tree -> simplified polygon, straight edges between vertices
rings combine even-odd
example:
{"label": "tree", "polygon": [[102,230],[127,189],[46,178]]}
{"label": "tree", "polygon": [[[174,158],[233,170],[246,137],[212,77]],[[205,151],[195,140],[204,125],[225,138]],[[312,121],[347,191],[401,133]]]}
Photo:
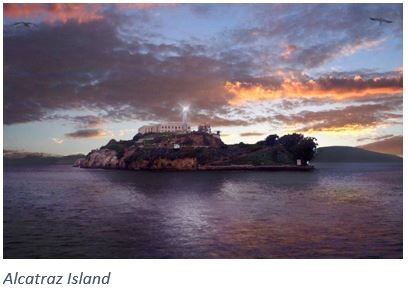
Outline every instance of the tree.
{"label": "tree", "polygon": [[304,164],[308,161],[312,160],[315,154],[317,146],[316,138],[310,137],[305,137],[301,134],[293,133],[293,134],[283,136],[283,137],[279,138],[279,143],[285,148],[288,153],[290,153],[294,161],[298,159],[302,160],[302,164]]}
{"label": "tree", "polygon": [[273,135],[269,135],[265,140],[265,144],[269,146],[273,146],[277,144],[279,139],[279,136],[275,134],[271,134]]}
{"label": "tree", "polygon": [[285,135],[280,138],[279,139],[279,143],[283,145],[286,150],[291,153],[294,153],[294,150],[295,146],[305,137],[301,134],[294,133],[292,134]]}
{"label": "tree", "polygon": [[312,160],[316,152],[316,151],[318,144],[316,141],[317,139],[313,137],[304,137],[294,148],[294,152],[296,159],[301,159],[302,163],[302,164],[306,164],[307,162]]}

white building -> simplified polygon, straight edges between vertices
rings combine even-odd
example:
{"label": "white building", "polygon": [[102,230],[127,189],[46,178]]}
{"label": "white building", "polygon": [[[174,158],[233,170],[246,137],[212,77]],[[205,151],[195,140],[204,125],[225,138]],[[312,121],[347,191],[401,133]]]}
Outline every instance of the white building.
{"label": "white building", "polygon": [[189,132],[191,131],[191,127],[188,123],[176,122],[171,122],[167,123],[163,123],[151,125],[147,125],[143,126],[138,129],[138,132],[142,134],[150,133],[154,133],[175,132]]}

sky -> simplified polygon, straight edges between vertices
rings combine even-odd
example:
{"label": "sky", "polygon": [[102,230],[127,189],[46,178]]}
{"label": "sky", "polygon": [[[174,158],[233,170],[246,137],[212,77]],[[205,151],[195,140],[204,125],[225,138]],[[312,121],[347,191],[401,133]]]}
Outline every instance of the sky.
{"label": "sky", "polygon": [[[4,149],[10,150],[56,154],[86,153],[105,144],[111,139],[131,139],[141,125],[170,121],[181,121],[181,107],[190,106],[189,119],[193,127],[204,122],[210,124],[214,130],[220,130],[223,141],[228,144],[242,142],[253,143],[263,139],[270,134],[282,135],[296,132],[315,137],[320,146],[342,145],[366,147],[375,150],[402,155],[402,4],[40,4],[4,4],[3,42],[4,56]],[[370,20],[370,17],[381,17],[393,22],[386,23]]]}

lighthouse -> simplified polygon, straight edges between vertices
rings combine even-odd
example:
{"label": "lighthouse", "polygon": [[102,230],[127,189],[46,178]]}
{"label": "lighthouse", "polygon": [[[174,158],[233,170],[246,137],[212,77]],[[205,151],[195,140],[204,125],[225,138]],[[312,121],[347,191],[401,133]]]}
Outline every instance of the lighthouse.
{"label": "lighthouse", "polygon": [[182,123],[183,131],[186,132],[189,130],[189,126],[187,121],[188,119],[189,106],[182,106]]}

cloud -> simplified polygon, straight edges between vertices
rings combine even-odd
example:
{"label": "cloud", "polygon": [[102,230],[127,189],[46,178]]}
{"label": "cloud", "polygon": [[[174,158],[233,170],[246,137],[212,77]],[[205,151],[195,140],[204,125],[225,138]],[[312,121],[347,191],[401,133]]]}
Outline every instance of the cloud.
{"label": "cloud", "polygon": [[385,38],[381,39],[358,38],[351,41],[342,41],[331,43],[326,43],[313,45],[309,47],[305,47],[302,49],[297,49],[298,53],[293,54],[292,59],[291,57],[293,63],[301,63],[304,67],[309,68],[317,67],[323,64],[328,61],[337,57],[348,56],[353,54],[360,50],[363,50],[375,47],[379,45],[384,42]]}
{"label": "cloud", "polygon": [[[214,126],[245,126],[264,121],[297,125],[306,129],[325,129],[323,124],[325,115],[330,126],[346,128],[340,115],[332,111],[305,111],[305,117],[302,121],[291,115],[285,115],[286,119],[274,110],[268,114],[254,115],[254,111],[239,113],[237,109],[251,101],[274,100],[282,102],[275,107],[296,109],[307,103],[320,106],[327,103],[349,105],[351,101],[364,103],[369,102],[387,101],[397,95],[402,100],[402,73],[398,71],[375,73],[364,71],[309,76],[302,72],[307,58],[317,51],[317,47],[327,47],[327,52],[322,51],[321,56],[352,53],[360,49],[368,49],[384,38],[386,33],[364,22],[364,17],[377,11],[389,11],[396,20],[389,33],[398,37],[401,5],[371,6],[314,6],[278,5],[254,6],[259,14],[253,27],[248,27],[261,42],[266,39],[286,44],[253,47],[260,42],[239,40],[218,50],[218,45],[223,41],[189,43],[181,41],[163,42],[162,35],[156,37],[145,25],[146,17],[126,17],[124,11],[111,5],[78,7],[50,6],[45,3],[14,10],[13,6],[5,7],[6,17],[40,14],[50,21],[22,35],[4,35],[4,123],[7,125],[60,118],[72,122],[78,131],[94,130],[100,132],[105,122],[131,120],[154,121],[174,121],[180,119],[180,104],[187,103],[191,108],[190,121],[196,124],[209,122]],[[399,118],[391,109],[377,111],[371,106],[375,113],[375,123],[355,118],[351,121],[367,127],[385,122],[379,117]],[[85,21],[80,12],[90,8],[99,18],[94,21]],[[89,111],[89,116],[72,117],[64,115],[68,111]],[[78,15],[66,13],[58,17],[58,11],[77,11]],[[333,115],[338,119],[337,124],[330,120]],[[263,8],[272,13],[267,18]],[[53,21],[59,21],[57,25],[48,25]],[[296,62],[303,62],[300,70]],[[355,108],[349,112],[356,116]],[[265,62],[260,52],[265,52]],[[268,73],[261,73],[266,66]],[[337,17],[340,11],[345,17]],[[276,112],[279,119],[273,118]]]}
{"label": "cloud", "polygon": [[291,55],[299,48],[296,45],[292,44],[288,44],[284,49],[281,54],[281,57],[284,59],[288,59],[290,55]]}
{"label": "cloud", "polygon": [[49,23],[60,22],[65,23],[71,20],[73,20],[79,23],[85,23],[91,21],[99,20],[103,18],[103,6],[98,4],[61,3],[53,3],[43,4],[37,3],[31,4],[11,3],[7,3],[3,5],[4,16],[13,19],[36,19],[40,18]]}
{"label": "cloud", "polygon": [[377,141],[389,138],[395,136],[392,134],[388,134],[386,135],[375,137],[368,137],[358,138],[357,141],[359,142],[371,140]]}
{"label": "cloud", "polygon": [[240,136],[243,137],[248,137],[257,136],[261,136],[265,134],[266,133],[254,132],[243,132],[245,133],[240,133]]}
{"label": "cloud", "polygon": [[116,4],[116,7],[120,9],[129,9],[133,8],[142,9],[147,9],[159,7],[171,7],[178,4],[174,3],[119,3],[121,4]]}
{"label": "cloud", "polygon": [[403,137],[401,136],[394,136],[381,140],[360,146],[358,147],[377,152],[391,154],[397,155],[402,157],[403,155]]}
{"label": "cloud", "polygon": [[120,130],[119,131],[118,136],[121,137],[126,136],[130,134],[135,134],[137,131],[137,129],[122,129]]}
{"label": "cloud", "polygon": [[402,76],[391,72],[387,75],[383,74],[377,76],[369,75],[338,75],[334,74],[321,76],[317,78],[312,78],[304,75],[289,73],[278,71],[275,77],[252,79],[245,81],[226,81],[225,86],[226,90],[234,96],[230,101],[231,104],[238,104],[247,101],[265,100],[287,98],[326,98],[330,97],[338,100],[382,94],[383,95],[401,93],[403,88],[402,81]]}
{"label": "cloud", "polygon": [[240,118],[231,118],[223,117],[215,115],[207,114],[195,113],[191,118],[192,123],[201,124],[209,123],[213,126],[247,126],[251,124],[251,120],[247,120],[242,117]]}
{"label": "cloud", "polygon": [[97,138],[102,137],[113,136],[113,134],[112,133],[102,129],[82,129],[70,133],[66,133],[65,136],[69,138]]}
{"label": "cloud", "polygon": [[290,115],[279,114],[274,116],[276,120],[287,126],[292,126],[297,128],[295,129],[305,132],[345,132],[358,131],[366,129],[370,129],[385,125],[393,124],[402,122],[402,115],[394,112],[399,107],[393,102],[388,103],[374,104],[366,104],[357,106],[353,105],[342,108],[317,111],[303,111]]}
{"label": "cloud", "polygon": [[81,3],[12,3],[7,3],[3,5],[3,10],[5,18],[11,20],[19,20],[24,19],[37,22],[40,21],[48,24],[59,23],[66,23],[69,21],[74,21],[78,23],[85,23],[93,21],[98,21],[110,16],[109,13],[114,13],[115,10],[119,10],[123,11],[137,9],[149,9],[158,7],[162,7],[174,5],[175,4],[145,3],[135,3],[101,4],[89,3],[85,4]]}
{"label": "cloud", "polygon": [[100,127],[100,126],[105,124],[106,122],[106,120],[100,117],[92,115],[88,115],[84,116],[81,116],[71,117],[71,119],[75,124],[76,122],[77,127],[82,128],[95,128]]}
{"label": "cloud", "polygon": [[61,144],[65,141],[63,139],[57,138],[52,138],[52,141],[57,144]]}
{"label": "cloud", "polygon": [[224,88],[225,79],[236,76],[228,63],[222,59],[215,59],[200,53],[202,48],[191,45],[157,45],[144,41],[125,42],[118,36],[115,24],[107,21],[80,23],[68,22],[64,25],[41,27],[28,35],[7,37],[4,42],[4,124],[20,123],[45,119],[57,111],[83,109],[98,111],[109,119],[178,120],[180,116],[178,108],[181,103],[188,102],[192,108],[201,111],[201,115],[218,120],[222,120],[216,113],[226,107],[231,96]]}
{"label": "cloud", "polygon": [[[277,57],[272,56],[268,64],[275,67],[289,65],[301,68],[312,68],[317,67],[332,59],[349,55],[361,50],[370,49],[379,45],[386,37],[395,36],[402,39],[402,4],[345,4],[287,4],[257,5],[253,8],[257,11],[247,26],[237,28],[230,31],[230,45],[240,44],[246,47],[264,45],[275,54],[273,47],[275,43],[290,43],[295,50],[290,49],[277,54]],[[380,15],[393,20],[393,26],[381,27],[368,19],[374,15]]]}

